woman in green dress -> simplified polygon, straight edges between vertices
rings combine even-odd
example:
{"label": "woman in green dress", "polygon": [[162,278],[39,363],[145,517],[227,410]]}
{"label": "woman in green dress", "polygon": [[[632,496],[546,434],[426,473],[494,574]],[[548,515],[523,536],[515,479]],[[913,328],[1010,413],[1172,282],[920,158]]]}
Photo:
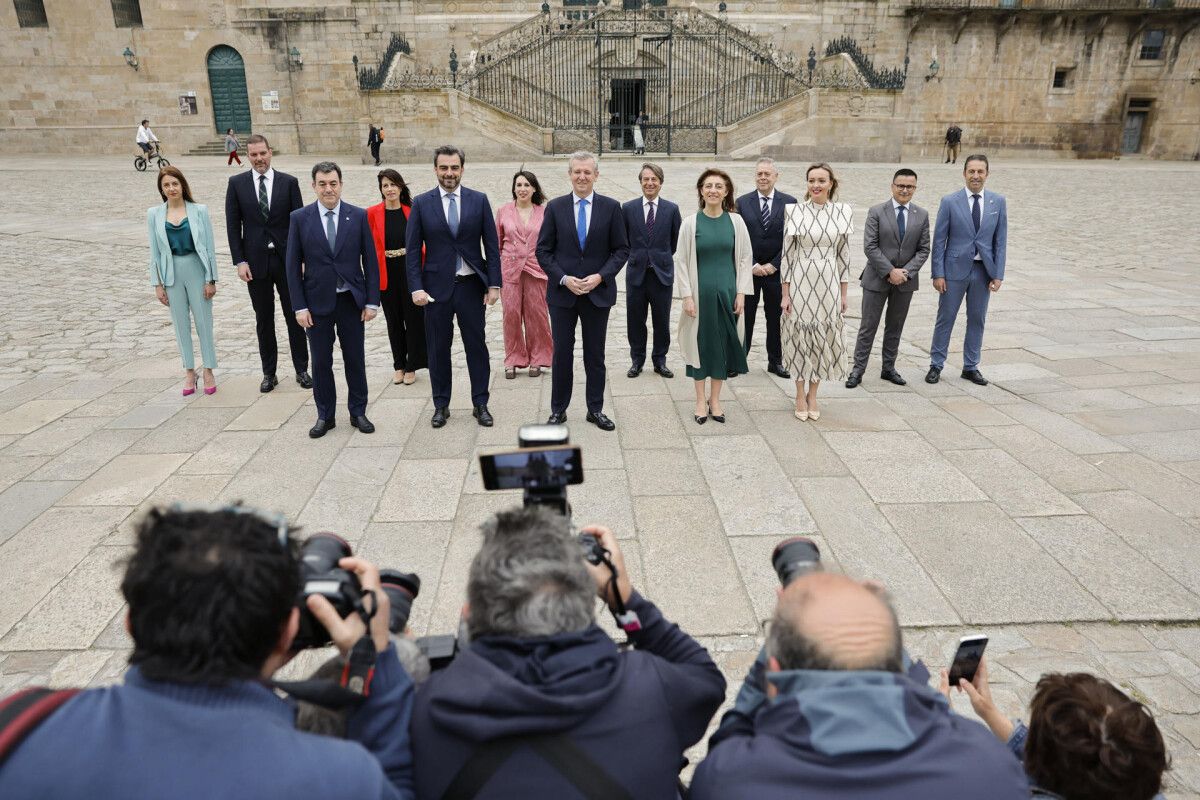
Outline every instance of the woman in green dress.
{"label": "woman in green dress", "polygon": [[679,234],[676,262],[674,294],[684,302],[677,339],[680,345],[688,376],[695,381],[695,422],[703,425],[710,416],[716,422],[725,423],[725,415],[720,396],[724,381],[729,375],[747,373],[742,311],[745,295],[753,292],[751,244],[746,226],[735,210],[733,180],[722,170],[709,169],[702,173],[697,183],[700,211],[683,219]]}

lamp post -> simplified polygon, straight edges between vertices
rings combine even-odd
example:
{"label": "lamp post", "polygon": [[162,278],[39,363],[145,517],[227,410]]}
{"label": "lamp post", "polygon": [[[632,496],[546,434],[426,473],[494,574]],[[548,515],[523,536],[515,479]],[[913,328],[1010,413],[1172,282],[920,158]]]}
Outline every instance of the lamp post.
{"label": "lamp post", "polygon": [[128,45],[124,50],[122,54],[125,60],[125,63],[136,71],[139,70],[140,63],[135,53]]}
{"label": "lamp post", "polygon": [[938,78],[940,70],[940,65],[936,58],[930,63],[928,73],[924,78],[926,82],[933,80]]}
{"label": "lamp post", "polygon": [[303,60],[301,54],[296,47],[292,46],[288,52],[288,59],[290,67],[296,69],[303,69]]}

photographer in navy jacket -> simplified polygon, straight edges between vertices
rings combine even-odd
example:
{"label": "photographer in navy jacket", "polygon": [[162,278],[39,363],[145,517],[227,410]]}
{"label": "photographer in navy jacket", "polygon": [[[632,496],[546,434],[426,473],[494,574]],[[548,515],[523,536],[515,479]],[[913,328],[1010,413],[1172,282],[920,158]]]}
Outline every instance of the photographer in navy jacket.
{"label": "photographer in navy jacket", "polygon": [[[0,769],[0,796],[7,800],[89,798],[93,800],[276,798],[302,800],[332,798],[412,798],[412,763],[407,731],[413,700],[412,682],[399,664],[388,639],[389,608],[376,567],[361,559],[343,558],[339,566],[357,574],[364,589],[373,589],[379,605],[369,630],[378,652],[367,698],[350,717],[346,742],[294,730],[294,707],[276,695],[267,681],[290,657],[299,622],[297,548],[282,520],[269,520],[238,506],[219,510],[152,510],[141,523],[121,587],[129,608],[126,624],[135,644],[123,685],[80,692],[48,716],[20,743]],[[306,603],[344,655],[368,632],[358,614],[342,619],[324,597],[310,597]]]}
{"label": "photographer in navy jacket", "polygon": [[[609,568],[588,563],[567,519],[544,509],[503,511],[483,526],[483,544],[471,564],[464,617],[471,641],[447,668],[432,675],[418,690],[412,726],[418,797],[537,798],[674,798],[683,750],[699,740],[724,697],[725,680],[703,647],[662,616],[657,607],[633,591],[615,535],[603,527],[586,528],[609,553],[618,575],[614,593]],[[594,621],[596,593],[613,608],[625,608],[638,618],[625,617],[624,627],[636,649],[624,653]]]}

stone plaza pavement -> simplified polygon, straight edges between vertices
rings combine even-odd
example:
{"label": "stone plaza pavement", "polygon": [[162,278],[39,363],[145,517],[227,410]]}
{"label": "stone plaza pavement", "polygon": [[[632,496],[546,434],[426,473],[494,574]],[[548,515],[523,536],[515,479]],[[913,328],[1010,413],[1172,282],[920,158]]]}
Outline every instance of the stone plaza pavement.
{"label": "stone plaza pavement", "polygon": [[[878,343],[862,387],[822,386],[823,416],[817,424],[792,419],[792,385],[765,373],[761,323],[750,373],[729,383],[726,425],[692,422],[692,386],[673,347],[671,382],[648,372],[630,381],[622,300],[609,328],[607,410],[619,427],[609,434],[583,423],[582,382],[569,413],[572,440],[583,447],[586,481],[570,491],[577,521],[607,523],[619,534],[636,586],[715,652],[735,693],[770,614],[777,585],[768,558],[776,541],[793,533],[816,536],[829,567],[884,582],[893,593],[909,649],[935,668],[946,663],[960,634],[988,633],[996,697],[1012,716],[1022,715],[1039,674],[1083,669],[1106,676],[1154,709],[1175,760],[1168,787],[1173,798],[1200,794],[1200,297],[1199,168],[1189,163],[1128,162],[995,163],[988,188],[1007,195],[1010,209],[1008,280],[992,301],[981,368],[993,384],[980,388],[958,378],[962,322],[941,384],[923,383],[936,300],[925,268],[904,335],[899,369],[911,382],[903,388],[878,380]],[[245,502],[282,511],[308,531],[335,530],[380,564],[419,572],[425,582],[411,619],[415,633],[450,631],[456,623],[480,520],[520,497],[482,491],[476,456],[515,445],[517,427],[548,415],[550,378],[503,380],[500,307],[488,311],[496,427],[482,430],[472,420],[461,348],[449,426],[431,430],[427,372],[412,386],[393,386],[383,318],[367,326],[372,437],[344,425],[312,442],[313,402],[282,369],[279,389],[262,396],[251,305],[228,260],[222,210],[227,169],[222,159],[177,158],[196,194],[214,213],[222,280],[215,302],[219,392],[181,398],[182,374],[168,316],[148,285],[145,208],[157,202],[154,173],[134,173],[130,155],[106,159],[0,159],[0,281],[0,694],[32,682],[82,686],[117,680],[129,648],[117,584],[135,522],[148,507],[177,500]],[[862,269],[861,230],[867,207],[886,198],[893,164],[838,166],[842,195],[855,209],[852,273]],[[916,202],[935,212],[939,196],[961,187],[960,165],[913,164],[921,175]],[[505,202],[514,164],[469,164],[464,183]],[[598,190],[624,200],[637,196],[636,160],[605,160]],[[665,195],[693,209],[693,185],[704,161],[668,161]],[[345,159],[347,202],[376,203],[374,169]],[[532,164],[549,195],[567,191],[563,160]],[[433,186],[432,168],[425,163],[397,165],[416,191]],[[310,157],[277,157],[276,167],[299,175],[308,202]],[[779,188],[801,194],[804,165],[788,164]],[[751,189],[752,164],[726,164],[741,192]],[[846,342],[855,335],[860,289],[852,283]]]}

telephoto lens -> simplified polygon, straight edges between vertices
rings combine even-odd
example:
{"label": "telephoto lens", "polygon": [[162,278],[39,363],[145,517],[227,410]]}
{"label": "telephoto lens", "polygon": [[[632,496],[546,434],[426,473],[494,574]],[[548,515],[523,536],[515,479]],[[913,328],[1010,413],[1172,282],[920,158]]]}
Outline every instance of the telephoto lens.
{"label": "telephoto lens", "polygon": [[382,589],[390,601],[389,631],[395,635],[402,635],[406,629],[413,602],[419,593],[421,582],[417,573],[403,573],[397,570],[385,569],[380,574]]}
{"label": "telephoto lens", "polygon": [[776,546],[771,557],[772,564],[782,585],[786,587],[795,579],[808,573],[821,570],[820,551],[816,544],[808,537],[798,536],[784,540]]}

